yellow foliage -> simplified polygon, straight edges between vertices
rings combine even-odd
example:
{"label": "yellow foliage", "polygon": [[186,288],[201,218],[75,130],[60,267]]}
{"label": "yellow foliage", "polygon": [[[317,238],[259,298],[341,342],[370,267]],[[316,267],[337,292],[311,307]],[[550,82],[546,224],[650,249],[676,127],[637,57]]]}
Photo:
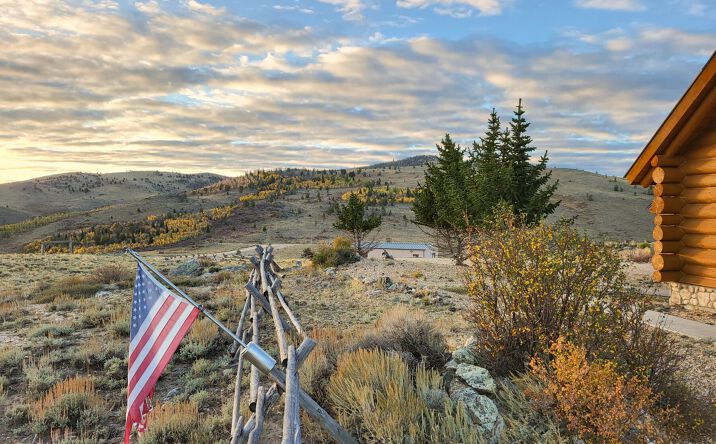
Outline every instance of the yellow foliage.
{"label": "yellow foliage", "polygon": [[617,444],[627,440],[635,442],[645,442],[654,437],[655,432],[653,421],[646,413],[654,408],[654,398],[651,391],[643,381],[635,377],[628,378],[619,374],[614,363],[609,361],[599,362],[588,362],[585,349],[566,342],[561,338],[549,348],[553,359],[547,364],[537,358],[531,361],[531,371],[541,383],[542,392],[528,394],[540,405],[553,408],[557,418],[565,423],[569,431],[576,434],[585,441]]}

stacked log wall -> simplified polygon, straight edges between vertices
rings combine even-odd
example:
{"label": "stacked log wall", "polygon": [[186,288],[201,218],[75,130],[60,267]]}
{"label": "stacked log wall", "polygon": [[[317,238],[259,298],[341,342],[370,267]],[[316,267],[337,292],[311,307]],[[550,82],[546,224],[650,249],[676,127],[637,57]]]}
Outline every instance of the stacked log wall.
{"label": "stacked log wall", "polygon": [[716,287],[716,128],[703,132],[689,143],[684,155],[658,155],[653,157],[651,163],[652,168],[651,177],[654,183],[654,198],[650,210],[655,214],[653,235],[655,240],[652,264],[655,270],[653,278],[657,282],[673,282],[710,287]]}

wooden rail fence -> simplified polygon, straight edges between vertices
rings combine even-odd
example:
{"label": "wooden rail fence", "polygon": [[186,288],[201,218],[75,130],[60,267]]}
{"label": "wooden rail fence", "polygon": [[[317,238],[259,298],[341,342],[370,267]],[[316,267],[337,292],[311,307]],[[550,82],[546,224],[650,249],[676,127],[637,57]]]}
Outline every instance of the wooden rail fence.
{"label": "wooden rail fence", "polygon": [[[257,246],[255,256],[251,258],[254,267],[245,286],[245,300],[236,330],[236,336],[245,341],[249,340],[258,345],[260,337],[260,326],[263,316],[268,315],[274,331],[279,353],[278,363],[286,369],[285,378],[282,371],[275,367],[268,375],[271,382],[266,388],[261,382],[264,371],[253,364],[249,365],[249,409],[252,413],[248,419],[241,415],[241,385],[244,374],[244,350],[235,341],[231,351],[238,363],[235,381],[231,434],[231,444],[248,443],[258,443],[264,428],[264,422],[268,411],[284,395],[284,408],[282,432],[282,444],[297,444],[301,442],[300,408],[304,408],[338,443],[357,444],[356,440],[346,431],[323,409],[300,388],[299,368],[317,344],[306,333],[281,290],[281,281],[278,274],[282,270],[274,260],[272,246],[264,248]],[[296,339],[301,341],[297,348],[292,342]],[[288,321],[281,316],[283,312]]]}

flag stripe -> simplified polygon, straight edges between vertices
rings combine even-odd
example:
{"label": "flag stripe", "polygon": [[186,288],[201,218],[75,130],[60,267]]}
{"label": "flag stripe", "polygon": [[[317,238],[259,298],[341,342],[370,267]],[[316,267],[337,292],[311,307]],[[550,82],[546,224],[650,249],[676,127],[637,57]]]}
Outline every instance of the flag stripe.
{"label": "flag stripe", "polygon": [[155,330],[158,334],[155,340],[146,344],[143,351],[148,351],[135,361],[135,364],[139,363],[136,367],[134,374],[128,375],[130,388],[134,388],[136,381],[145,373],[146,369],[158,352],[171,339],[172,331],[174,331],[174,327],[181,317],[188,304],[180,303],[170,315],[170,317],[163,327]]}
{"label": "flag stripe", "polygon": [[161,334],[162,331],[173,315],[178,306],[183,303],[178,299],[173,299],[171,304],[157,324],[157,327],[152,330],[148,330],[144,335],[148,337],[144,346],[136,357],[131,359],[132,365],[129,370],[128,375],[128,379],[131,381],[139,366],[151,349],[154,343]]}
{"label": "flag stripe", "polygon": [[[131,344],[129,350],[130,355],[129,360],[133,362],[137,357],[137,356],[151,337],[151,334],[145,334],[146,331],[152,331],[156,330],[158,325],[174,301],[174,298],[167,298],[161,303],[156,304],[159,308],[152,318],[147,317],[141,327],[137,337],[138,339],[136,344]],[[138,336],[140,332],[142,336]]]}
{"label": "flag stripe", "polygon": [[137,347],[137,345],[150,325],[151,323],[150,321],[157,316],[158,311],[162,308],[163,303],[167,300],[171,300],[170,295],[171,295],[168,291],[164,291],[160,298],[154,305],[150,311],[134,337],[132,337],[130,345],[130,351]]}
{"label": "flag stripe", "polygon": [[[183,336],[178,335],[179,331],[189,327],[198,313],[198,310],[192,306],[186,305],[178,320],[174,325],[168,336],[173,339],[171,342],[165,341],[152,360],[131,392],[128,397],[128,405],[132,405],[138,397],[143,388],[153,386],[153,384],[146,384],[156,369],[164,369],[159,364],[167,357],[167,363],[174,351],[169,347],[180,342]],[[191,319],[188,318],[193,314]]]}

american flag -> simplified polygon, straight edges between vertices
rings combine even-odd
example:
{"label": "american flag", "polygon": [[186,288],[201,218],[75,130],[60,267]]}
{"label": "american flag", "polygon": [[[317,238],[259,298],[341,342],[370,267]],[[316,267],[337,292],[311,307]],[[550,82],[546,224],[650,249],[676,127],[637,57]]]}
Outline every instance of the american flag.
{"label": "american flag", "polygon": [[138,433],[145,429],[146,417],[150,410],[155,385],[160,375],[199,313],[198,309],[183,299],[173,294],[163,286],[146,270],[138,264],[135,282],[132,306],[131,327],[128,366],[128,391],[125,436],[125,443],[129,443],[132,426],[137,425]]}

